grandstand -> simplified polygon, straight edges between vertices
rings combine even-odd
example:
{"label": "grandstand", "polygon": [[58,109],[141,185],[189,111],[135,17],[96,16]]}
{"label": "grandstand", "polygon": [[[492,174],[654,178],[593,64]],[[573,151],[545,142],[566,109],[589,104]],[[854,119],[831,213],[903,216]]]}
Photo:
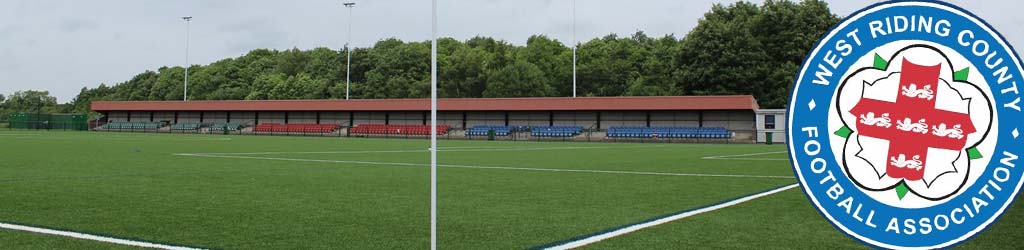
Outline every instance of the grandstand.
{"label": "grandstand", "polygon": [[[506,140],[649,141],[651,140],[686,141],[682,139],[745,143],[754,142],[758,133],[754,114],[759,108],[753,96],[662,96],[656,97],[509,98],[439,99],[438,134],[448,139],[489,137],[492,131],[495,138]],[[102,114],[101,125],[97,130],[114,131],[184,131],[202,133],[309,135],[375,137],[426,137],[429,133],[429,99],[368,99],[364,100],[283,100],[261,101],[98,101],[92,103],[92,109]]]}

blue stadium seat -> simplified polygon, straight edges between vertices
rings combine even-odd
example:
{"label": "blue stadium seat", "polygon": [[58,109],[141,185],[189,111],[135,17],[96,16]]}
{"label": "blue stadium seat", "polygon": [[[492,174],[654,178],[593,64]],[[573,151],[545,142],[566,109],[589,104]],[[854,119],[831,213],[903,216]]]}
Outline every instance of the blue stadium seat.
{"label": "blue stadium seat", "polygon": [[483,125],[479,125],[470,128],[466,132],[466,136],[487,136],[491,130],[495,131],[495,136],[507,136],[517,129],[510,126],[501,126]]}
{"label": "blue stadium seat", "polygon": [[582,126],[538,126],[531,128],[531,136],[542,137],[571,137],[581,135],[583,128]]}
{"label": "blue stadium seat", "polygon": [[610,138],[698,138],[723,139],[732,138],[732,133],[723,127],[626,127],[610,127],[606,135]]}

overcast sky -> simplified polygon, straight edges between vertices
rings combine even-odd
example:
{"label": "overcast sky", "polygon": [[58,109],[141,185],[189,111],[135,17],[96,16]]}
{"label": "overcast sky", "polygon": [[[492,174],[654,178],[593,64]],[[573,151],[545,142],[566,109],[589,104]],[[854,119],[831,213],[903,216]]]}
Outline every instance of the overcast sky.
{"label": "overcast sky", "polygon": [[[62,102],[70,101],[83,86],[94,87],[102,83],[110,85],[128,80],[136,74],[168,65],[179,66],[185,63],[185,24],[181,16],[195,16],[191,25],[191,64],[207,64],[220,59],[240,56],[253,49],[262,48],[278,49],[328,47],[336,49],[343,46],[347,38],[348,13],[339,0],[173,0],[102,0],[98,1],[50,0],[2,0],[0,4],[0,93],[7,95],[18,90],[48,90]],[[522,45],[531,34],[544,34],[567,43],[572,39],[572,0],[439,0],[439,35],[463,40],[478,35],[494,37]],[[641,30],[652,36],[671,34],[681,37],[694,27],[701,16],[716,2],[729,3],[733,1],[647,0],[635,1],[579,0],[576,4],[577,39],[583,41],[613,33],[628,34]],[[352,45],[366,47],[383,38],[395,37],[404,40],[428,40],[430,36],[430,0],[350,0],[358,2],[353,13]],[[1013,6],[1019,6],[1019,1],[954,1],[959,5],[986,19],[1013,44],[1024,47],[1024,17]],[[844,16],[866,5],[870,1],[830,1],[833,13]]]}

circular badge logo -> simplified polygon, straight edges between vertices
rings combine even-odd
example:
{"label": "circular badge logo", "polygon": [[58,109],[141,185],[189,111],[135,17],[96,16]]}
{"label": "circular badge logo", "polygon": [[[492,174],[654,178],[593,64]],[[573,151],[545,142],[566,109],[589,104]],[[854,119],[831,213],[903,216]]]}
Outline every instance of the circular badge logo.
{"label": "circular badge logo", "polygon": [[864,243],[880,248],[944,248],[960,243],[978,234],[997,220],[1013,201],[1024,183],[1024,160],[1017,160],[1024,152],[1020,129],[1024,129],[1021,96],[1017,83],[1024,84],[1021,62],[1012,48],[995,30],[977,16],[950,4],[927,1],[891,1],[868,7],[851,15],[828,32],[806,59],[794,84],[788,108],[788,133],[789,151],[795,174],[809,199],[823,216],[841,231]]}

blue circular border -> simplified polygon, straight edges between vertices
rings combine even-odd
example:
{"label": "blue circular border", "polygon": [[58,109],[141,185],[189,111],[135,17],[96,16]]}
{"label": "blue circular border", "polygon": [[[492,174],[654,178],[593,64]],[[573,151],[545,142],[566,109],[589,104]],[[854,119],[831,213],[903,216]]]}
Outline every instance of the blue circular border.
{"label": "blue circular border", "polygon": [[[924,40],[944,45],[962,54],[977,67],[984,67],[984,58],[974,57],[968,47],[963,47],[956,43],[958,34],[961,30],[970,29],[974,32],[975,40],[987,40],[991,51],[1002,52],[1003,64],[1012,67],[1013,79],[1021,82],[1023,72],[1019,71],[1020,60],[1016,52],[994,28],[976,15],[954,5],[935,1],[891,1],[871,5],[854,13],[831,28],[808,55],[791,89],[789,105],[787,111],[787,139],[794,172],[804,187],[805,195],[815,205],[815,209],[835,227],[858,241],[878,247],[900,247],[923,248],[950,247],[973,237],[991,226],[1013,202],[1024,182],[1022,175],[1023,168],[1011,168],[1010,180],[1002,184],[1003,191],[993,194],[996,198],[978,214],[959,225],[952,225],[944,231],[933,230],[928,236],[917,233],[913,235],[885,233],[885,228],[891,217],[899,218],[899,229],[903,230],[904,219],[917,219],[942,214],[948,215],[952,209],[967,204],[989,180],[999,163],[1003,150],[1019,153],[1024,146],[1009,135],[1008,130],[1001,131],[993,154],[989,165],[974,184],[966,187],[963,193],[941,204],[926,208],[912,209],[895,208],[878,202],[868,196],[851,183],[829,147],[831,133],[828,129],[828,107],[834,100],[834,94],[843,75],[850,69],[849,65],[842,66],[834,72],[832,84],[824,87],[810,83],[814,70],[822,61],[829,46],[853,29],[858,29],[862,44],[855,47],[853,54],[843,57],[847,64],[863,56],[872,49],[893,41],[908,40]],[[907,32],[887,35],[872,40],[866,23],[879,17],[899,15],[923,15],[935,17],[934,21],[945,19],[951,21],[950,34],[944,38],[936,35],[934,30],[928,34]],[[823,158],[829,165],[825,168],[838,178],[836,182],[844,188],[845,192],[839,200],[832,201],[825,192],[833,183],[819,186],[816,174],[801,171],[797,162],[808,164],[810,160],[818,157]],[[878,228],[870,228],[849,216],[835,204],[846,197],[854,197],[854,208],[860,203],[877,210],[873,222]],[[803,131],[792,129],[806,126],[818,127],[818,140],[822,145],[820,154],[815,158],[802,153],[803,144],[810,140]],[[1007,96],[998,94],[998,89],[993,89],[995,104],[1001,125],[998,129],[1008,128],[1008,121],[1024,121],[1024,114],[1000,112],[997,103],[1006,103]],[[823,107],[810,111],[802,111],[810,100],[810,96]],[[983,73],[990,88],[996,83],[994,76]],[[793,113],[797,113],[817,119],[793,119]],[[800,97],[794,96],[798,86],[803,86]],[[937,6],[947,7],[961,13],[937,8]],[[906,218],[895,215],[915,214]],[[808,185],[818,186],[813,191]],[[862,211],[861,217],[867,216],[866,212]],[[802,140],[796,140],[798,134]]]}

